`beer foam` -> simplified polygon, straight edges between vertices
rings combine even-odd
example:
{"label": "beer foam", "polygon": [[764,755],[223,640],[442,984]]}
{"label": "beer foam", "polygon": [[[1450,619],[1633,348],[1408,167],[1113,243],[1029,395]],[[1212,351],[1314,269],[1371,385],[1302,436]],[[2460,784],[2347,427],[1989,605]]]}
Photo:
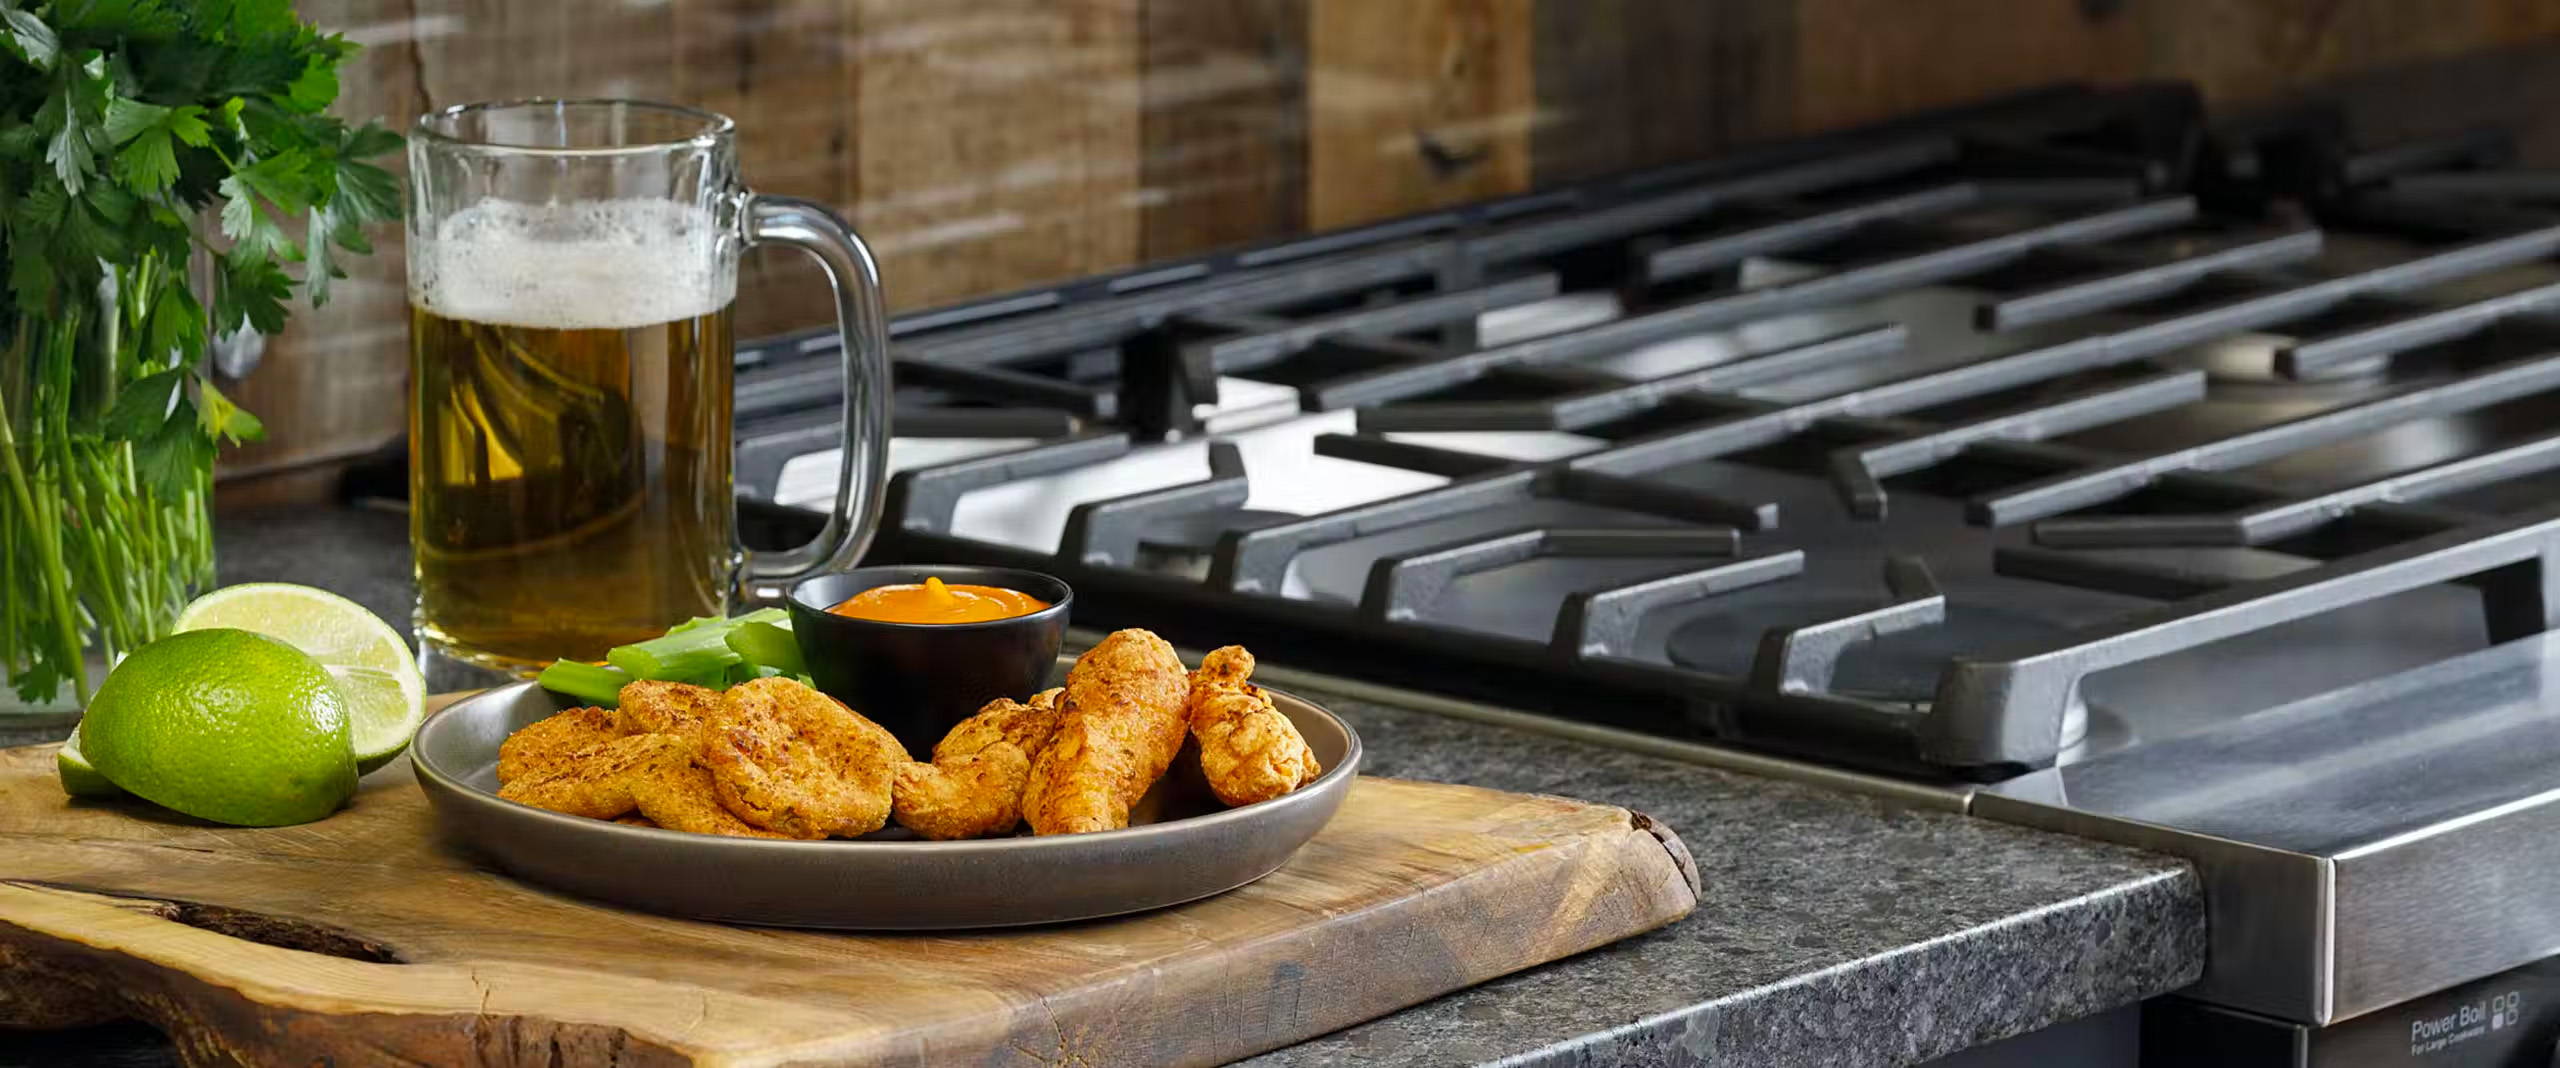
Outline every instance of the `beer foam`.
{"label": "beer foam", "polygon": [[537,205],[485,199],[441,219],[433,239],[413,239],[408,250],[411,301],[444,318],[544,329],[631,329],[709,314],[729,304],[735,296],[734,252],[710,211],[700,207],[652,199],[612,199]]}

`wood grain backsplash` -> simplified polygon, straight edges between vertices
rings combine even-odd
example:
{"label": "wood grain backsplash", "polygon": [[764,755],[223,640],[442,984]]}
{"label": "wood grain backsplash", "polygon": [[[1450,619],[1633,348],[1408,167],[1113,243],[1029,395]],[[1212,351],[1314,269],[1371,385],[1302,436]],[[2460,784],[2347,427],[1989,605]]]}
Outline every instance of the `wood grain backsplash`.
{"label": "wood grain backsplash", "polygon": [[[739,119],[744,172],[756,188],[834,203],[880,251],[893,305],[912,309],[1191,252],[1407,213],[2057,81],[2193,78],[2218,102],[2256,100],[2345,76],[2560,39],[2560,4],[2532,0],[1294,0],[303,0],[308,16],[368,46],[344,74],[343,112],[397,121],[454,102],[537,95],[649,97],[706,106]],[[300,316],[237,395],[266,418],[271,440],[226,456],[235,477],[342,458],[382,446],[403,431],[406,348],[400,243],[390,235],[328,308]],[[753,256],[740,301],[741,330],[752,334],[820,324],[827,313],[818,273],[786,252]]]}

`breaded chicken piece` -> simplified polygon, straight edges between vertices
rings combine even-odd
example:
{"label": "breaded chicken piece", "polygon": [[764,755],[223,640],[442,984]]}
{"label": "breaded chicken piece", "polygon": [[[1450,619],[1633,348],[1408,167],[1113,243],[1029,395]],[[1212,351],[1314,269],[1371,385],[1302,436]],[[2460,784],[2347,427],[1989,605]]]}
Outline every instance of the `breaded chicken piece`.
{"label": "breaded chicken piece", "polygon": [[1187,712],[1189,728],[1198,743],[1202,769],[1213,792],[1229,807],[1239,806],[1280,797],[1317,778],[1322,769],[1292,721],[1276,709],[1267,694],[1247,681],[1256,661],[1242,646],[1227,646],[1205,654],[1200,668],[1191,673]]}
{"label": "breaded chicken piece", "polygon": [[1078,659],[1065,682],[1059,726],[1046,747],[1034,757],[1022,802],[1022,815],[1036,834],[1082,833],[1126,827],[1131,806],[1161,777],[1180,748],[1188,728],[1184,713],[1188,683],[1183,665],[1168,642],[1149,631],[1133,629],[1114,632]]}
{"label": "breaded chicken piece", "polygon": [[1022,702],[1000,697],[952,728],[935,747],[933,763],[911,762],[899,767],[893,799],[893,816],[899,824],[929,839],[948,840],[1011,832],[1019,823],[1019,805],[1033,753],[1038,752],[1055,732],[1060,714],[1057,703],[1061,690],[1052,688]]}
{"label": "breaded chicken piece", "polygon": [[1040,751],[1055,731],[1062,713],[1058,703],[1063,688],[1053,688],[1034,695],[1025,703],[1002,697],[990,702],[977,713],[955,725],[935,747],[932,754],[935,760],[980,752],[995,744],[1010,744],[1028,755]]}
{"label": "breaded chicken piece", "polygon": [[634,810],[633,784],[671,764],[691,761],[691,747],[673,735],[642,734],[617,737],[562,755],[554,769],[524,774],[502,785],[498,793],[501,798],[544,809],[596,819],[616,819]]}
{"label": "breaded chicken piece", "polygon": [[682,735],[700,739],[704,729],[722,707],[724,699],[722,692],[684,683],[666,681],[642,680],[626,684],[619,693],[617,713],[625,733],[661,733]]}
{"label": "breaded chicken piece", "polygon": [[766,678],[731,687],[702,751],[721,804],[750,824],[793,837],[859,836],[883,827],[889,818],[895,771],[909,756],[891,732],[813,689],[788,678]]}
{"label": "breaded chicken piece", "polygon": [[898,768],[895,785],[893,813],[898,824],[928,839],[952,840],[1008,833],[1019,825],[1019,802],[1029,775],[1030,760],[1016,745],[1000,742],[982,751],[927,763],[910,762]]}
{"label": "breaded chicken piece", "polygon": [[520,777],[559,771],[565,757],[595,744],[636,732],[623,728],[612,710],[590,707],[565,710],[513,732],[500,746],[496,777],[502,785]]}
{"label": "breaded chicken piece", "polygon": [[901,825],[929,839],[946,840],[1010,832],[1019,824],[1019,804],[1032,758],[1055,732],[1060,713],[1056,703],[1062,690],[1053,688],[1021,703],[1005,697],[990,702],[976,714],[954,726],[935,747],[932,763],[912,762],[899,767],[893,799],[893,817]]}
{"label": "breaded chicken piece", "polygon": [[648,825],[692,833],[777,839],[791,837],[748,824],[720,804],[710,771],[699,762],[690,759],[663,765],[633,783],[632,793],[640,818]]}
{"label": "breaded chicken piece", "polygon": [[616,818],[612,822],[623,825],[645,828],[658,828],[660,825],[644,816],[633,814]]}

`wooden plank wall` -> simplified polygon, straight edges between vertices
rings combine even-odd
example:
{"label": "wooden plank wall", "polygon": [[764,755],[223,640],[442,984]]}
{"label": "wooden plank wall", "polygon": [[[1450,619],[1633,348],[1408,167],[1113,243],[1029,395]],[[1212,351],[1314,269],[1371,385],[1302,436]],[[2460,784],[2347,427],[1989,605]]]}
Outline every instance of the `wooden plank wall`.
{"label": "wooden plank wall", "polygon": [[[309,15],[370,45],[343,79],[347,113],[401,117],[455,102],[529,94],[665,97],[715,108],[741,120],[744,170],[757,187],[837,204],[881,252],[896,307],[923,307],[1189,252],[1360,222],[2062,80],[2196,79],[2219,102],[2257,100],[2333,79],[2560,39],[2560,4],[2539,0],[1191,0],[548,0],[304,0]],[[361,454],[398,437],[403,419],[404,325],[396,239],[323,311],[300,318],[238,395],[265,415],[273,439],[225,458],[235,477]],[[815,271],[789,254],[756,254],[740,301],[741,327],[750,334],[817,324],[826,313]]]}
{"label": "wooden plank wall", "polygon": [[1266,241],[1308,228],[1307,109],[1310,31],[1307,0],[1226,0],[1184,3],[1158,1],[1142,5],[1139,94],[1142,155],[1139,162],[1141,257],[1157,260],[1203,249]]}

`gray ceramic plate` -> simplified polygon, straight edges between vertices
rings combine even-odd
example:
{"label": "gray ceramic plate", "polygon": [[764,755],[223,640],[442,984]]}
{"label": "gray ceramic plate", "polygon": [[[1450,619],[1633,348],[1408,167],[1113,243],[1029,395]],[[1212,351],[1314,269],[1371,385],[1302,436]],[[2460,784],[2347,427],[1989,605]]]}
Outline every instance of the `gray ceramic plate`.
{"label": "gray ceramic plate", "polygon": [[572,817],[498,799],[494,771],[498,746],[509,733],[566,705],[532,683],[519,683],[458,702],[426,719],[412,748],[418,780],[450,837],[518,877],[581,896],[659,913],[726,922],[848,929],[943,929],[1052,923],[1143,911],[1210,896],[1252,881],[1279,867],[1335,814],[1357,774],[1362,746],[1352,729],[1328,711],[1273,689],[1274,703],[1293,720],[1326,770],[1317,781],[1274,801],[1227,810],[1208,792],[1190,747],[1141,805],[1130,829],[1090,834],[929,843],[892,829],[862,840],[799,842],[700,835]]}

